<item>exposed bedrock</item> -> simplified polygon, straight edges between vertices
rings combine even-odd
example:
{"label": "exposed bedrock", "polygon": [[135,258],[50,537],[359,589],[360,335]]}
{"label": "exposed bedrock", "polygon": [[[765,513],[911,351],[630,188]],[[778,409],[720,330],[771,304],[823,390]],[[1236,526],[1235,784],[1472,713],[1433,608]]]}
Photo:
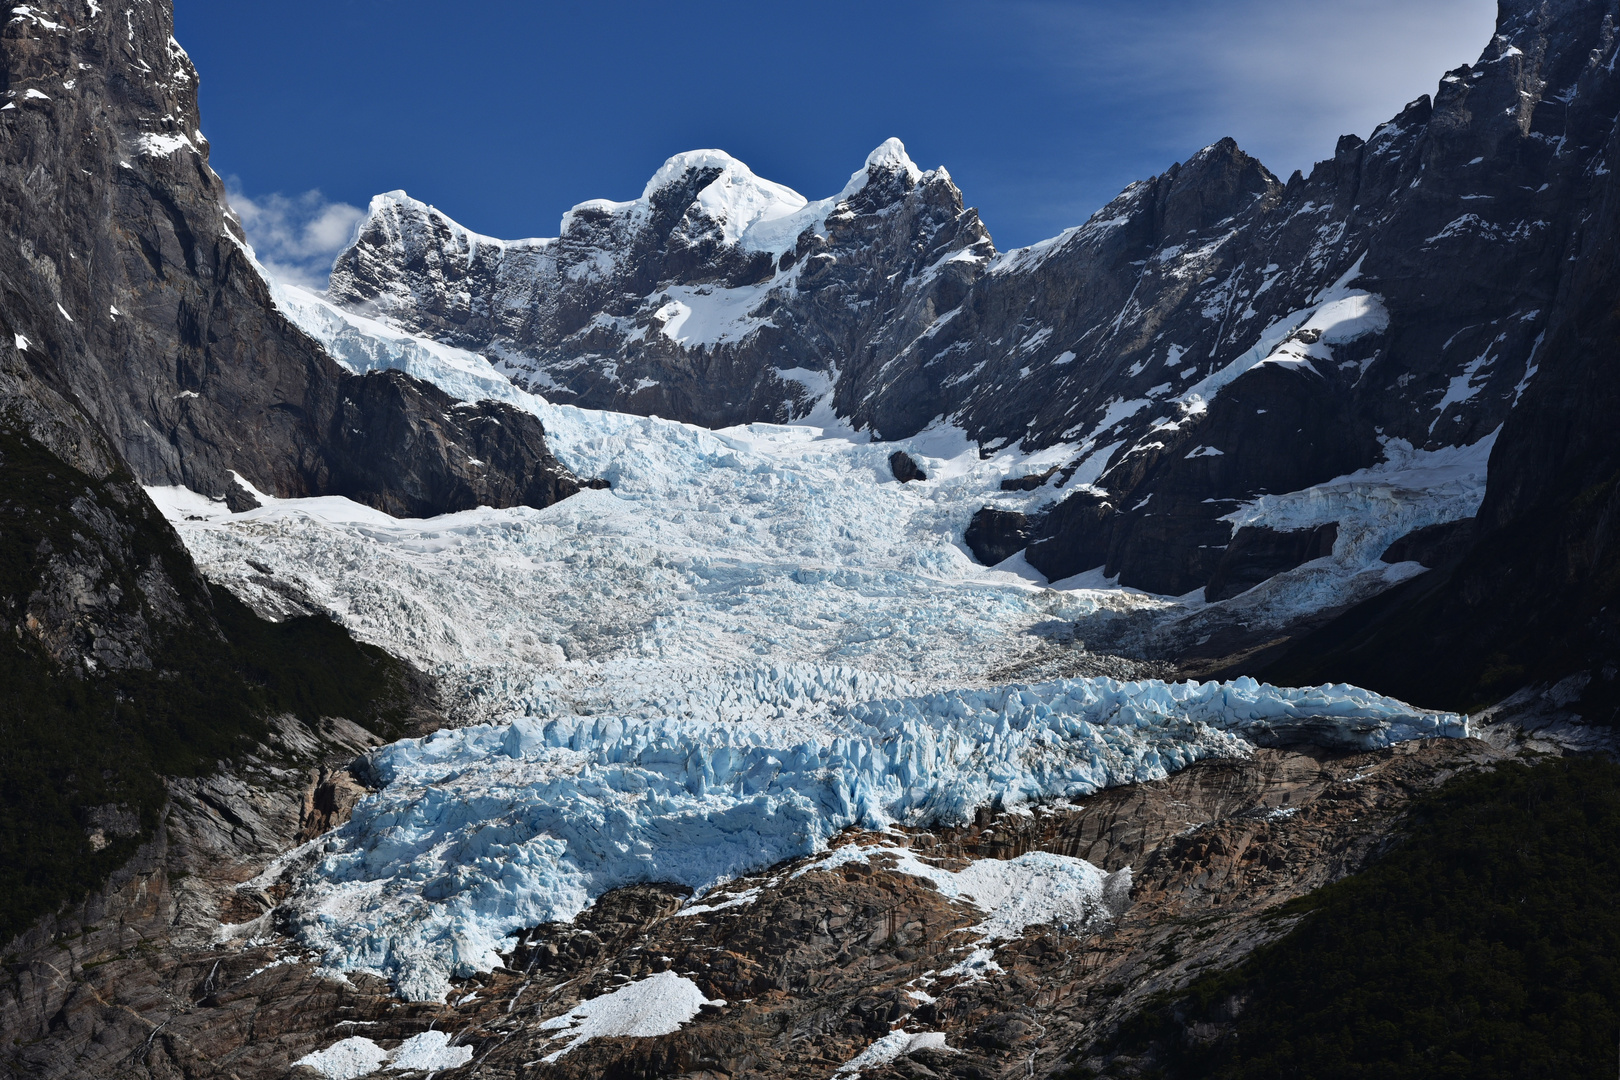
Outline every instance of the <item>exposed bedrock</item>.
{"label": "exposed bedrock", "polygon": [[918,481],[925,481],[929,478],[926,473],[912,456],[903,451],[895,451],[889,458],[890,469],[896,480],[902,483],[908,483]]}
{"label": "exposed bedrock", "polygon": [[1205,590],[1205,600],[1212,602],[1231,598],[1277,574],[1312,560],[1332,554],[1338,531],[1336,522],[1312,529],[1280,531],[1264,527],[1246,527],[1238,530],[1226,548]]}
{"label": "exposed bedrock", "polygon": [[1023,550],[1028,544],[1032,533],[1038,526],[1040,519],[1017,512],[985,507],[976,513],[966,531],[964,540],[976,559],[986,565],[993,566]]}
{"label": "exposed bedrock", "polygon": [[1382,561],[1393,564],[1405,561],[1414,561],[1430,569],[1440,567],[1460,557],[1467,552],[1476,535],[1477,523],[1475,518],[1465,518],[1460,520],[1422,527],[1397,539],[1380,556]]}

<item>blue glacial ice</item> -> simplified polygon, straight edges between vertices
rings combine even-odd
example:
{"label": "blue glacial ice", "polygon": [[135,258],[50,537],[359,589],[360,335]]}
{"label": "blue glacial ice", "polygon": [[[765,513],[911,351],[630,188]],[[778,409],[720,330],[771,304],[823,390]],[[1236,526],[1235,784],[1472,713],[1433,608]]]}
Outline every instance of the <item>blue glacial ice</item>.
{"label": "blue glacial ice", "polygon": [[[1335,731],[1344,745],[1372,748],[1409,738],[1466,735],[1464,717],[1422,712],[1355,687],[1278,689],[1246,679],[1227,684],[1083,679],[989,689],[956,689],[835,706],[818,720],[716,722],[705,716],[655,719],[568,716],[446,730],[381,749],[370,762],[382,790],[362,801],[350,823],[330,836],[289,903],[297,935],[338,969],[374,971],[411,999],[442,999],[454,978],[492,969],[516,932],[543,922],[569,920],[609,889],[636,882],[672,882],[700,890],[792,857],[814,854],[841,828],[963,823],[978,806],[1080,796],[1114,785],[1158,779],[1203,758],[1247,756],[1255,739],[1286,738],[1292,730]],[[777,686],[837,683],[849,672],[797,669],[777,671]]]}

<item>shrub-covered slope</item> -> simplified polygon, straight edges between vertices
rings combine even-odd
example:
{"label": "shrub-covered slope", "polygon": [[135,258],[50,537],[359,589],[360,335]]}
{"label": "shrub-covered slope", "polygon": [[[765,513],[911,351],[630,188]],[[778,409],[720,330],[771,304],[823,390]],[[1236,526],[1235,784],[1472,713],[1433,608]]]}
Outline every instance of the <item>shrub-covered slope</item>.
{"label": "shrub-covered slope", "polygon": [[1620,1012],[1620,844],[1620,767],[1601,761],[1561,760],[1531,766],[1509,765],[1454,781],[1415,807],[1404,844],[1363,872],[1313,893],[1283,910],[1303,917],[1296,929],[1230,970],[1205,976],[1123,1024],[1113,1045],[1073,1075],[1196,1078],[1379,1080],[1612,1077]]}
{"label": "shrub-covered slope", "polygon": [[221,762],[257,749],[270,714],[291,713],[313,726],[324,716],[344,716],[384,734],[395,733],[407,715],[411,691],[409,668],[380,650],[355,643],[343,629],[319,615],[270,624],[200,577],[170,526],[121,468],[99,479],[64,462],[19,426],[0,422],[0,701],[0,941],[8,940],[40,916],[96,887],[154,833],[166,796],[164,778],[210,774]]}

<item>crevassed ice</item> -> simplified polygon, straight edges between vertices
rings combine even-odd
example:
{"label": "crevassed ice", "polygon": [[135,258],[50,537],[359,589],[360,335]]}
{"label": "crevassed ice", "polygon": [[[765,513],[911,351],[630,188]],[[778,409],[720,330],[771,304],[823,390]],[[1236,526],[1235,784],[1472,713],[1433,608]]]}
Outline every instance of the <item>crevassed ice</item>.
{"label": "crevassed ice", "polygon": [[[977,806],[1088,794],[1106,786],[1161,778],[1202,758],[1245,756],[1251,740],[1306,729],[1318,740],[1327,729],[1348,745],[1372,747],[1411,737],[1465,734],[1462,717],[1421,712],[1355,687],[1282,690],[1243,679],[1230,684],[1097,681],[1063,680],[1027,687],[953,690],[834,706],[817,720],[716,722],[708,718],[557,717],[469,727],[395,744],[376,753],[371,766],[383,789],[363,801],[288,902],[295,933],[339,969],[377,972],[412,999],[442,999],[453,978],[491,969],[521,928],[570,918],[611,888],[638,882],[672,882],[700,889],[790,857],[813,854],[843,827],[965,821]],[[777,687],[814,683],[799,669],[785,674]]]}

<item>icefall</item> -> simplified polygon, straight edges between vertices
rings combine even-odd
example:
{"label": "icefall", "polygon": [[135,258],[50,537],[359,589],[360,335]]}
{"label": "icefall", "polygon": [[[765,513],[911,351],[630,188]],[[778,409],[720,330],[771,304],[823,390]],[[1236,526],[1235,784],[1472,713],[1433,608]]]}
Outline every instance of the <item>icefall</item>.
{"label": "icefall", "polygon": [[835,701],[820,717],[783,725],[775,702],[750,719],[586,717],[530,718],[444,731],[377,750],[368,763],[381,789],[364,800],[302,877],[287,906],[297,935],[336,968],[382,974],[410,999],[442,999],[453,979],[492,969],[520,929],[570,919],[615,886],[662,881],[702,889],[788,858],[813,854],[843,827],[963,823],[980,806],[1080,796],[1114,785],[1159,779],[1202,758],[1248,756],[1254,743],[1300,737],[1371,749],[1408,738],[1467,735],[1465,717],[1424,712],[1364,690],[1343,686],[1283,690],[1244,679],[1222,684],[1061,680],[1030,686],[954,690],[844,704],[827,687],[851,676],[831,668],[810,679],[801,668],[741,674],[733,681],[765,702],[793,692],[821,694]]}

